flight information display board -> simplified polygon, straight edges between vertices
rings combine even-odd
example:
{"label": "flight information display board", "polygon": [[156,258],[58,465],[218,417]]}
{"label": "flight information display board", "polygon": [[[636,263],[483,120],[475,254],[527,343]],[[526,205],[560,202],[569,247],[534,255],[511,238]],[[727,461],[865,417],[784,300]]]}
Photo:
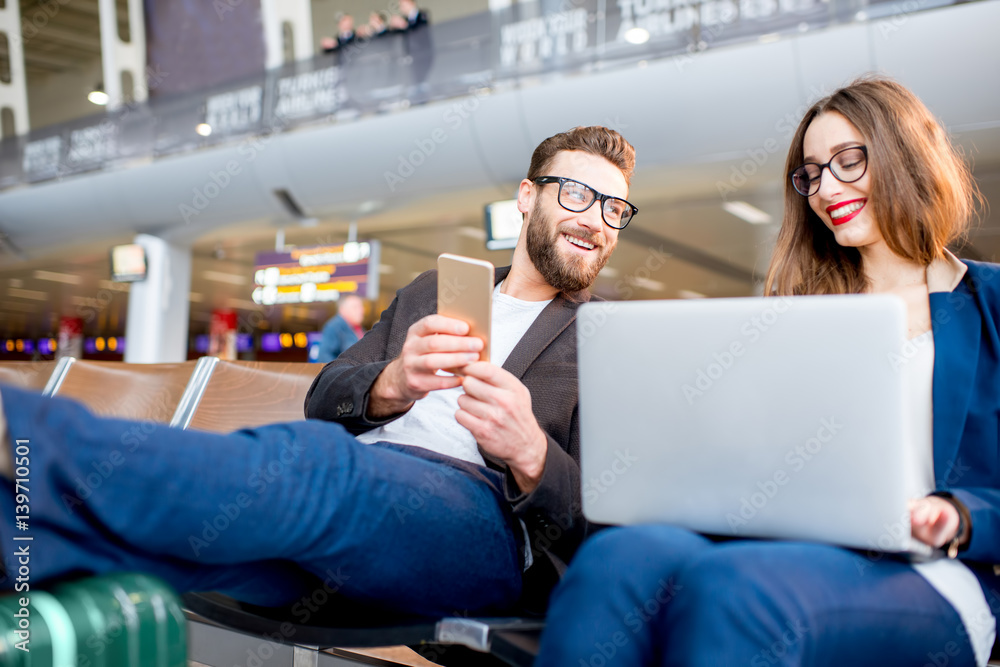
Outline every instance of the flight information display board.
{"label": "flight information display board", "polygon": [[255,260],[253,302],[263,305],[272,305],[338,301],[343,294],[354,293],[366,299],[376,299],[378,294],[379,264],[380,247],[378,241],[347,242],[343,245],[294,248],[289,250],[258,253]]}

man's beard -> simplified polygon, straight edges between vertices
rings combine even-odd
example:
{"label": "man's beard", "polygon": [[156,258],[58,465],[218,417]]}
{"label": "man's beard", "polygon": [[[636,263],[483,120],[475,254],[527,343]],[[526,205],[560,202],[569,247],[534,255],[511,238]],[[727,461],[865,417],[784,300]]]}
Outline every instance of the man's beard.
{"label": "man's beard", "polygon": [[538,200],[529,215],[526,237],[526,248],[532,263],[548,284],[561,292],[572,293],[589,288],[595,281],[600,271],[606,264],[614,248],[614,244],[606,245],[601,234],[588,234],[578,226],[566,227],[565,233],[581,238],[595,245],[593,257],[571,255],[567,257],[558,250],[559,238],[564,232],[557,228],[553,229],[548,216],[543,212]]}

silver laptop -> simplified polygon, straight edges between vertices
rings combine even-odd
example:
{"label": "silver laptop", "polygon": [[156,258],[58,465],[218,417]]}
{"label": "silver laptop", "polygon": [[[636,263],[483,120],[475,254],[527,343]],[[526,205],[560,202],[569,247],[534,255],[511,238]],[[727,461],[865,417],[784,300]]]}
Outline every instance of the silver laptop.
{"label": "silver laptop", "polygon": [[583,510],[589,520],[608,524],[669,523],[713,535],[817,541],[868,550],[930,554],[933,550],[911,538],[907,500],[915,488],[918,462],[907,446],[904,406],[906,312],[902,300],[887,296],[827,296],[598,303],[583,304],[577,318]]}

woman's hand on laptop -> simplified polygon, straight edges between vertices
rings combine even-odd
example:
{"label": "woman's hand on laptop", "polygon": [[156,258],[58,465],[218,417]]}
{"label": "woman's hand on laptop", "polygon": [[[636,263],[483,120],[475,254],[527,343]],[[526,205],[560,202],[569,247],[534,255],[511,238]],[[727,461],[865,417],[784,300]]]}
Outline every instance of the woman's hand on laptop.
{"label": "woman's hand on laptop", "polygon": [[911,530],[913,538],[935,548],[940,548],[955,538],[959,529],[960,519],[958,511],[953,504],[942,498],[933,496],[909,500],[909,505],[911,516]]}

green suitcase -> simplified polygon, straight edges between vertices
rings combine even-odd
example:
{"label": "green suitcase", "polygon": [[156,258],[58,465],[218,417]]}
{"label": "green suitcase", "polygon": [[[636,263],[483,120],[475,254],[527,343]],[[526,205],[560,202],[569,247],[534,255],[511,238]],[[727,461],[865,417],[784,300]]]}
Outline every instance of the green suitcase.
{"label": "green suitcase", "polygon": [[45,592],[13,593],[0,598],[0,664],[4,667],[186,667],[187,651],[185,619],[179,598],[166,584],[156,578],[140,574],[114,574],[60,584]]}

